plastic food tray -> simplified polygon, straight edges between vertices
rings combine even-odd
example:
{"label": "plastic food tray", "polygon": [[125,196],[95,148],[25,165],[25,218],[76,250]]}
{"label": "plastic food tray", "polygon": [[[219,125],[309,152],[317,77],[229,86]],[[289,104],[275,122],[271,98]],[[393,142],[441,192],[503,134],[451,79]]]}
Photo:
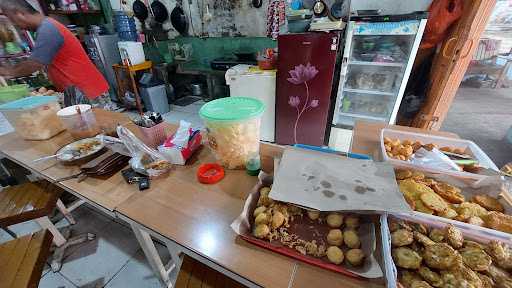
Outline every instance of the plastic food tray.
{"label": "plastic food tray", "polygon": [[[499,202],[505,207],[505,214],[512,215],[512,203],[506,200],[505,197],[501,197],[500,195],[507,194],[509,199],[512,199],[512,195],[510,195],[509,187],[497,177],[489,177],[482,181],[473,180],[460,178],[460,177],[439,173],[430,172],[423,169],[413,169],[417,171],[424,173],[426,177],[434,179],[438,181],[447,183],[460,188],[467,201],[474,195],[479,194],[486,194],[493,197],[498,198]],[[484,233],[497,235],[501,237],[507,237],[512,239],[512,234],[504,232],[459,221],[428,214],[416,211],[411,212],[416,215],[437,221],[443,220],[449,223],[470,229],[478,230]]]}
{"label": "plastic food tray", "polygon": [[418,133],[401,131],[386,128],[381,130],[381,148],[383,159],[384,161],[388,161],[396,166],[408,167],[413,169],[418,168],[426,171],[435,172],[439,172],[441,171],[446,174],[460,177],[479,180],[488,177],[487,175],[478,174],[461,171],[447,170],[428,166],[413,164],[407,161],[404,161],[391,158],[387,155],[384,144],[384,138],[387,137],[393,139],[419,141],[425,144],[431,143],[436,144],[440,147],[448,146],[454,148],[468,149],[473,156],[477,159],[481,166],[497,170],[499,170],[493,162],[473,141],[458,139],[422,134]]}
{"label": "plastic food tray", "polygon": [[[390,214],[381,218],[381,230],[383,233],[382,241],[386,276],[387,280],[387,288],[397,288],[397,269],[392,258],[391,249],[391,235],[389,231],[388,219],[398,219],[423,224],[431,228],[437,228],[442,229],[446,227],[450,224],[459,229],[460,229],[465,239],[472,240],[481,243],[487,243],[493,240],[499,241],[512,246],[512,238],[508,237],[504,237],[478,229],[474,229],[475,226],[460,225],[462,222],[451,223],[444,220],[449,220],[442,218],[436,219],[426,218],[420,215],[404,214],[400,214],[392,215]],[[384,231],[388,231],[385,234]]]}

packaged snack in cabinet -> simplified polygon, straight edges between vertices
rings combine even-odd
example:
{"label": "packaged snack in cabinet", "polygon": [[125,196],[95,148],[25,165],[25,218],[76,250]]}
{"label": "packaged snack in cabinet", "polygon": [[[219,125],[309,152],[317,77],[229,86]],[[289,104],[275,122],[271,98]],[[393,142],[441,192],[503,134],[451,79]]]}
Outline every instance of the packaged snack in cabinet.
{"label": "packaged snack in cabinet", "polygon": [[[388,242],[383,244],[386,256],[385,262],[390,265],[386,270],[387,275],[394,276],[389,278],[388,287],[397,287],[397,281],[403,287],[510,287],[512,283],[512,277],[510,273],[512,266],[512,238],[488,233],[444,221],[437,221],[420,216],[400,214],[402,215],[389,215],[387,221],[382,223],[388,230]],[[403,231],[408,231],[415,235],[413,241],[408,244],[392,242],[393,237]]]}

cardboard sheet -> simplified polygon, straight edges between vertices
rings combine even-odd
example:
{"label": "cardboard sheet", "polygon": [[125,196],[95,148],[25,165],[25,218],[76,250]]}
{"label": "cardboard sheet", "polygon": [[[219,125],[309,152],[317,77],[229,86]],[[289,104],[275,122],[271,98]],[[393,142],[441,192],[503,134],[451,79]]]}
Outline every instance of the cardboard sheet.
{"label": "cardboard sheet", "polygon": [[287,148],[284,153],[269,196],[275,200],[291,203],[321,211],[351,211],[349,210],[388,212],[398,213],[411,211],[396,183],[393,168],[390,164],[368,160],[361,160],[342,157],[324,153],[293,148]]}

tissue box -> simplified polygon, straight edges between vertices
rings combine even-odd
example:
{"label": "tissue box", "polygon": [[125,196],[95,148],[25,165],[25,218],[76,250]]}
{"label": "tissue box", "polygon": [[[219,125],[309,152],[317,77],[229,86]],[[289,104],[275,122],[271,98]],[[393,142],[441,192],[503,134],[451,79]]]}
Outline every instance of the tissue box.
{"label": "tissue box", "polygon": [[167,160],[173,164],[180,165],[185,165],[186,162],[193,154],[202,144],[202,136],[199,130],[190,130],[190,134],[187,146],[182,147],[177,145],[174,143],[175,135],[173,135],[166,140],[162,145],[158,147],[158,150],[165,156]]}

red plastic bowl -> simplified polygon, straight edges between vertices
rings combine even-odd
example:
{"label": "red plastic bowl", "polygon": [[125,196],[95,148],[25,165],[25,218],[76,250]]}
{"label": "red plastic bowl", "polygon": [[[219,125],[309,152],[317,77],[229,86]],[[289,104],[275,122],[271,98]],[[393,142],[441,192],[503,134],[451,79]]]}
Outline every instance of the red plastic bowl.
{"label": "red plastic bowl", "polygon": [[207,164],[203,164],[198,168],[197,173],[197,178],[200,183],[207,184],[213,184],[218,182],[224,178],[225,174],[224,168],[220,165],[215,163],[205,163]]}

